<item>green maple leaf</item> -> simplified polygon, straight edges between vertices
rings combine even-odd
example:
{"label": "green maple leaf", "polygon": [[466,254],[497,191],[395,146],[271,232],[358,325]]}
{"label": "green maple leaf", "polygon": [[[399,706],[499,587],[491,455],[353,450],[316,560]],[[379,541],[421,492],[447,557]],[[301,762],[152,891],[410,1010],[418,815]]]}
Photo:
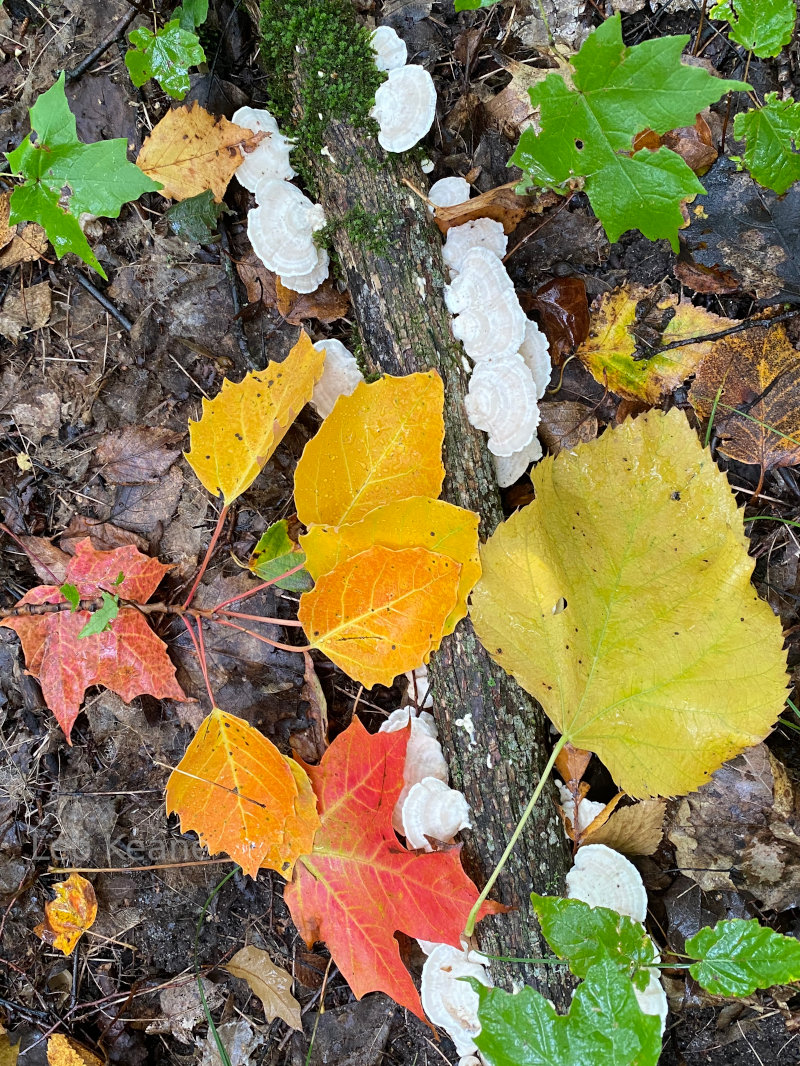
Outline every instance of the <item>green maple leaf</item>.
{"label": "green maple leaf", "polygon": [[729,21],[730,26],[729,37],[761,58],[775,56],[792,39],[797,13],[794,0],[724,0],[708,11],[711,18]]}
{"label": "green maple leaf", "polygon": [[178,20],[182,30],[192,31],[205,22],[208,12],[209,0],[185,0],[185,2],[173,11],[172,18]]}
{"label": "green maple leaf", "polygon": [[468,979],[480,1000],[478,1016],[482,1029],[474,1040],[484,1059],[492,1066],[572,1066],[601,1063],[605,1066],[655,1066],[661,1051],[661,1027],[659,1018],[642,1012],[636,1000],[632,982],[610,958],[604,958],[589,968],[584,982],[578,987],[566,1016],[559,1016],[550,1002],[529,986],[512,995],[499,988],[486,988],[474,979]]}
{"label": "green maple leaf", "polygon": [[652,240],[666,238],[678,251],[678,230],[683,224],[680,204],[705,190],[683,158],[665,147],[632,153],[634,136],[648,128],[661,135],[670,129],[694,124],[697,113],[732,89],[749,90],[747,83],[717,79],[700,68],[681,65],[680,56],[689,36],[669,36],[625,48],[621,32],[621,17],[617,13],[591,34],[573,61],[573,89],[555,72],[529,90],[532,104],[540,110],[541,133],[525,130],[511,162],[525,170],[528,183],[558,189],[583,178],[583,187],[611,242],[633,227]]}
{"label": "green maple leaf", "polygon": [[780,101],[776,92],[767,93],[763,107],[749,110],[736,116],[734,123],[734,135],[747,141],[744,160],[753,178],[761,185],[781,195],[800,177],[800,153],[796,150],[800,141],[800,104],[790,100]]}
{"label": "green maple leaf", "polygon": [[756,919],[746,920],[719,921],[716,926],[703,929],[686,941],[686,953],[700,960],[688,969],[701,986],[714,994],[737,996],[751,995],[757,988],[767,988],[777,984],[787,984],[800,980],[800,942],[793,937],[785,936],[759,924]]}
{"label": "green maple leaf", "polygon": [[176,100],[182,100],[190,88],[188,69],[205,61],[205,54],[195,33],[181,28],[180,19],[175,18],[155,33],[145,27],[138,28],[130,34],[130,42],[134,47],[126,52],[125,63],[134,84],[138,87],[154,77],[166,93]]}
{"label": "green maple leaf", "polygon": [[63,71],[57,82],[37,99],[30,111],[30,122],[36,141],[30,135],[7,157],[12,173],[24,175],[25,183],[13,191],[10,201],[9,225],[24,221],[37,222],[43,227],[59,258],[68,252],[73,252],[105,278],[105,274],[81,230],[78,220],[81,213],[117,218],[123,204],[136,199],[145,191],[154,191],[162,187],[145,176],[127,157],[127,142],[123,138],[84,144],[78,139],[75,118],[69,108],[64,89],[65,81]]}

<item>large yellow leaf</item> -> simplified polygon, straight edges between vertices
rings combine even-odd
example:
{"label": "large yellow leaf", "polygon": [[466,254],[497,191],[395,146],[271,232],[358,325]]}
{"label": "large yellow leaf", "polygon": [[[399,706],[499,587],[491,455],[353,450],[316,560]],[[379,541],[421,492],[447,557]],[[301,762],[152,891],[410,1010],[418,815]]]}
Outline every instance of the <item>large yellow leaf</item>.
{"label": "large yellow leaf", "polygon": [[445,555],[461,564],[458,602],[445,623],[444,634],[449,634],[467,613],[467,598],[481,574],[478,550],[478,515],[443,501],[418,496],[377,507],[359,522],[340,526],[313,525],[307,534],[299,539],[306,554],[306,568],[315,580],[374,544],[397,550],[419,546],[433,552]]}
{"label": "large yellow leaf", "polygon": [[387,376],[371,384],[361,383],[350,396],[341,397],[315,437],[307,444],[295,471],[295,506],[303,524],[322,523],[333,525],[357,522],[375,508],[394,501],[420,495],[438,497],[444,477],[441,450],[444,436],[442,380],[433,371],[401,377]]}
{"label": "large yellow leaf", "polygon": [[219,394],[211,401],[202,400],[203,413],[200,421],[189,421],[190,450],[185,457],[202,483],[214,496],[221,492],[227,507],[249,487],[277,447],[294,419],[311,396],[314,385],[321,376],[325,352],[317,352],[306,333],[302,332],[297,343],[282,363],[270,362],[264,370],[250,373],[237,385],[225,379]]}
{"label": "large yellow leaf", "polygon": [[178,766],[170,776],[166,792],[167,812],[178,812],[182,831],[194,830],[211,853],[224,851],[254,878],[260,867],[270,867],[289,879],[297,857],[311,851],[315,832],[319,826],[315,797],[306,773],[298,763],[283,756],[271,742],[246,721],[215,708],[201,725]]}
{"label": "large yellow leaf", "polygon": [[651,344],[666,344],[726,329],[735,323],[670,295],[661,299],[642,286],[633,286],[604,294],[592,314],[590,335],[576,353],[600,384],[620,396],[651,405],[657,404],[691,375],[699,362],[711,349],[713,341],[682,346],[662,352],[637,342],[637,331]]}
{"label": "large yellow leaf", "polygon": [[301,597],[298,617],[311,644],[320,650],[350,676],[369,688],[376,684],[391,685],[397,674],[419,667],[440,643],[445,622],[457,602],[461,565],[447,556],[418,547],[394,551],[379,545],[373,545],[321,577],[313,589]]}
{"label": "large yellow leaf", "polygon": [[750,585],[753,563],[748,555],[741,514],[725,480],[679,410],[654,412],[609,431],[595,442],[544,460],[532,472],[536,500],[501,525],[482,551],[483,576],[472,596],[471,614],[478,635],[490,654],[540,701],[554,724],[573,745],[596,752],[619,785],[632,796],[668,795],[696,789],[723,762],[764,737],[783,708],[787,679],[780,623]]}

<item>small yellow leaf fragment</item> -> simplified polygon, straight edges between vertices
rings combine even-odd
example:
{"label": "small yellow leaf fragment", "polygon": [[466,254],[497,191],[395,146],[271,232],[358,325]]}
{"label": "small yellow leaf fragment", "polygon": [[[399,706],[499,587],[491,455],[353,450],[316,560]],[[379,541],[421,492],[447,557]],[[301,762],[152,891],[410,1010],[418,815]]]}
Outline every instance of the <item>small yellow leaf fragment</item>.
{"label": "small yellow leaf fragment", "polygon": [[451,558],[418,547],[394,551],[379,545],[374,546],[341,563],[319,579],[314,589],[301,597],[298,617],[311,644],[326,655],[352,678],[369,688],[376,684],[391,685],[397,674],[419,667],[439,645],[446,621],[457,601],[461,565]]}
{"label": "small yellow leaf fragment", "polygon": [[103,1060],[81,1045],[62,1034],[54,1034],[47,1042],[47,1059],[49,1066],[104,1066]]}
{"label": "small yellow leaf fragment", "polygon": [[71,874],[66,880],[53,885],[55,899],[45,904],[45,921],[34,929],[36,935],[65,954],[70,955],[84,932],[92,926],[97,917],[97,902],[92,884],[79,874]]}
{"label": "small yellow leaf fragment", "polygon": [[315,797],[306,773],[299,764],[283,756],[271,742],[246,721],[215,708],[201,725],[181,761],[169,778],[166,793],[167,812],[178,812],[182,831],[194,830],[211,853],[224,851],[254,878],[261,867],[269,867],[290,878],[296,858],[312,850],[314,835],[319,825]]}
{"label": "small yellow leaf fragment", "polygon": [[325,357],[323,352],[317,352],[305,331],[282,363],[270,362],[264,370],[250,373],[237,385],[225,379],[218,395],[212,401],[202,400],[202,419],[189,423],[190,447],[186,459],[205,488],[214,495],[222,493],[225,505],[229,506],[250,486],[282,440],[290,425],[310,398],[315,384],[321,376]]}
{"label": "small yellow leaf fragment", "polygon": [[456,607],[446,621],[444,635],[453,631],[457,622],[467,614],[467,598],[481,574],[478,547],[478,514],[442,501],[418,496],[387,504],[372,511],[360,522],[338,526],[312,526],[307,534],[299,539],[306,556],[306,567],[315,580],[332,570],[340,563],[376,544],[395,550],[418,547],[447,556],[461,564],[459,595]]}
{"label": "small yellow leaf fragment", "polygon": [[442,379],[432,371],[400,377],[387,376],[373,383],[360,383],[351,395],[340,397],[334,410],[305,449],[295,472],[295,506],[303,524],[322,523],[333,525],[358,522],[376,507],[413,496],[438,497],[445,476],[441,456],[444,433]]}
{"label": "small yellow leaf fragment", "polygon": [[293,1029],[302,1031],[302,1025],[300,1004],[291,993],[293,979],[287,971],[274,965],[267,952],[250,944],[238,951],[225,966],[225,969],[235,977],[245,980],[254,994],[261,1000],[267,1021],[271,1022],[276,1017],[280,1018]]}

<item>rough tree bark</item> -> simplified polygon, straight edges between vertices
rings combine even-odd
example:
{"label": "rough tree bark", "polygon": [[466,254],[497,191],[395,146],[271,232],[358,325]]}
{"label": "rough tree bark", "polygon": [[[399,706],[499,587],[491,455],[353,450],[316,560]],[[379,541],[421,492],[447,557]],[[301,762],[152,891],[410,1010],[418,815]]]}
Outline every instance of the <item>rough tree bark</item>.
{"label": "rough tree bark", "polygon": [[[444,272],[440,234],[426,205],[405,183],[422,189],[425,179],[415,162],[384,153],[373,136],[343,123],[331,123],[325,133],[326,152],[315,161],[315,180],[329,221],[346,220],[355,209],[361,221],[360,227],[339,226],[332,239],[344,270],[367,359],[375,370],[401,375],[432,368],[442,375],[445,393],[444,500],[480,513],[482,537],[488,536],[502,519],[501,503],[484,437],[467,423],[463,403],[468,383],[462,348],[452,337],[449,316],[443,301]],[[478,641],[469,619],[463,620],[430,662],[435,716],[455,787],[463,790],[473,811],[474,831],[466,834],[465,865],[478,884],[483,885],[501,854],[548,757],[548,722],[539,705],[493,662]],[[492,955],[534,957],[549,953],[538,934],[529,899],[530,891],[561,893],[568,861],[564,834],[549,794],[532,817],[492,896],[515,908],[509,914],[484,921],[476,929],[482,949]],[[539,988],[562,1007],[567,1005],[571,979],[559,968],[498,962],[492,964],[495,981],[511,989],[524,981]],[[349,234],[363,227],[364,214],[383,221],[388,240],[352,238]]]}

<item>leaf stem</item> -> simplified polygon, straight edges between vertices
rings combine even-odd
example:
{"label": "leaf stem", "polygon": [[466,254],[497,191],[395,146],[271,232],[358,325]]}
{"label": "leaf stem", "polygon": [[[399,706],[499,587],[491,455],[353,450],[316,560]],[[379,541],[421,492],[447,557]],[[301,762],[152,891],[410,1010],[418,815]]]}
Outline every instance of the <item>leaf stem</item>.
{"label": "leaf stem", "polygon": [[308,652],[314,647],[310,645],[304,646],[294,646],[271,640],[242,626],[236,625],[235,623],[220,618],[216,619],[218,625],[226,626],[247,634],[253,638],[280,650],[298,653]]}
{"label": "leaf stem", "polygon": [[549,778],[559,754],[567,742],[567,737],[563,734],[556,744],[527,805],[501,857],[469,914],[464,930],[464,934],[468,939],[474,931],[477,915],[505,865],[531,814]]}
{"label": "leaf stem", "polygon": [[226,504],[221,511],[205,556],[188,595],[183,605],[185,609],[190,606],[201,580],[204,575],[212,556],[226,519],[229,508]]}
{"label": "leaf stem", "polygon": [[303,562],[285,572],[248,590],[219,603],[213,609],[214,612],[218,612],[230,604],[252,596],[269,587],[304,568],[305,563]]}

